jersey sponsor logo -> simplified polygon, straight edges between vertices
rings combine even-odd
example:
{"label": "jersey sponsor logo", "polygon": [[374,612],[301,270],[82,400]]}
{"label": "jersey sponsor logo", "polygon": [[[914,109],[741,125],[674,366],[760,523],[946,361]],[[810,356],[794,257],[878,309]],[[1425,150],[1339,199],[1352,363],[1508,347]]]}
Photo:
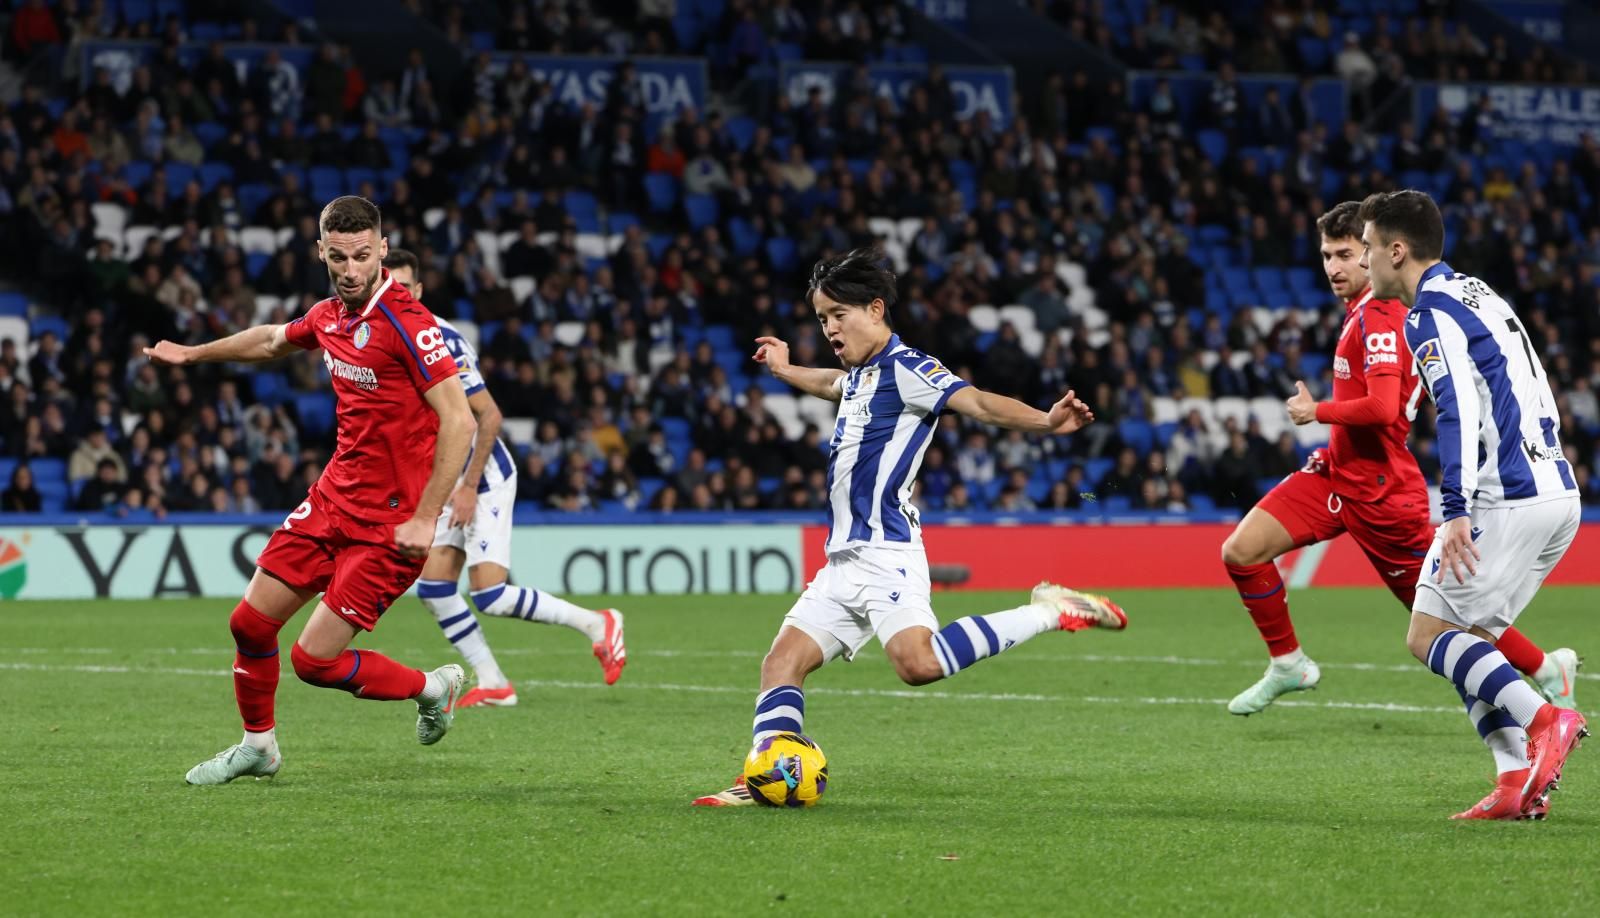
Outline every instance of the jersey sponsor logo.
{"label": "jersey sponsor logo", "polygon": [[947,369],[935,358],[927,357],[912,367],[914,373],[921,377],[930,385],[938,389],[945,389],[954,382],[957,377]]}
{"label": "jersey sponsor logo", "polygon": [[347,380],[359,387],[366,390],[374,390],[378,388],[379,384],[375,371],[368,367],[350,364],[335,357],[324,351],[325,363],[333,376]]}
{"label": "jersey sponsor logo", "polygon": [[371,336],[371,329],[368,323],[364,322],[356,329],[353,339],[354,346],[358,349],[362,349],[369,343]]}
{"label": "jersey sponsor logo", "polygon": [[444,343],[443,333],[436,327],[427,327],[418,331],[415,336],[415,344],[420,351],[432,351]]}
{"label": "jersey sponsor logo", "polygon": [[353,619],[359,619],[360,615],[356,610],[346,607],[345,607],[338,610],[340,614]]}
{"label": "jersey sponsor logo", "polygon": [[1336,377],[1340,379],[1350,379],[1351,375],[1349,363],[1346,357],[1335,355],[1333,362],[1333,368]]}
{"label": "jersey sponsor logo", "polygon": [[1523,449],[1530,462],[1547,461],[1565,458],[1559,447],[1549,447],[1524,438],[1522,442]]}
{"label": "jersey sponsor logo", "polygon": [[1449,374],[1448,367],[1443,357],[1442,344],[1438,338],[1432,338],[1419,345],[1416,349],[1415,354],[1419,371],[1428,381],[1430,386]]}
{"label": "jersey sponsor logo", "polygon": [[1397,345],[1398,333],[1392,332],[1371,333],[1366,336],[1366,355],[1365,362],[1368,367],[1379,364],[1398,364]]}
{"label": "jersey sponsor logo", "polygon": [[338,325],[337,322],[332,322],[324,327],[324,333],[331,333],[337,330]]}

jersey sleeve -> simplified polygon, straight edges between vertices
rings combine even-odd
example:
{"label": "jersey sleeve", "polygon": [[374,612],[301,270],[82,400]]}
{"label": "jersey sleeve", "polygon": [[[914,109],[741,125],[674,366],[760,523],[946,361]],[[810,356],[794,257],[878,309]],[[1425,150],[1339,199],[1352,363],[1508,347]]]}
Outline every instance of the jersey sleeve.
{"label": "jersey sleeve", "polygon": [[1416,362],[1418,376],[1435,403],[1438,451],[1442,472],[1441,491],[1443,518],[1447,520],[1470,514],[1473,494],[1477,487],[1480,419],[1481,408],[1466,336],[1457,323],[1448,315],[1426,308],[1412,310],[1405,324],[1404,333],[1408,349]]}
{"label": "jersey sleeve", "polygon": [[954,393],[970,385],[945,367],[936,358],[916,352],[897,354],[891,364],[900,396],[905,404],[927,414],[939,414]]}
{"label": "jersey sleeve", "polygon": [[1402,328],[1405,323],[1405,311],[1399,304],[1383,301],[1373,301],[1364,306],[1362,328],[1362,364],[1365,377],[1389,375],[1403,376],[1400,351],[1406,343]]}
{"label": "jersey sleeve", "polygon": [[321,307],[319,303],[303,315],[289,322],[284,326],[285,336],[289,343],[302,349],[311,350],[321,347],[316,332],[316,324],[322,320],[319,314]]}
{"label": "jersey sleeve", "polygon": [[417,391],[424,392],[446,379],[456,376],[458,368],[442,333],[430,312],[415,302],[388,303],[381,300],[376,304],[383,316],[382,321],[392,327],[390,355],[406,369]]}

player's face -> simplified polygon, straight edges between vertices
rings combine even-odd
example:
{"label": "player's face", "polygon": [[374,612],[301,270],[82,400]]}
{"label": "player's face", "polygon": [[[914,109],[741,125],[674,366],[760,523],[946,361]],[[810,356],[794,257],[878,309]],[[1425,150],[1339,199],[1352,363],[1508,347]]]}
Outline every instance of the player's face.
{"label": "player's face", "polygon": [[1359,262],[1360,267],[1368,272],[1375,298],[1384,299],[1400,298],[1402,291],[1398,273],[1393,267],[1385,246],[1372,223],[1367,221],[1364,226],[1362,236],[1362,252]]}
{"label": "player's face", "polygon": [[375,228],[364,232],[335,232],[325,234],[318,242],[319,256],[324,262],[337,295],[347,307],[353,308],[364,305],[371,296],[380,276],[382,258],[387,254],[387,242]]}
{"label": "player's face", "polygon": [[1325,274],[1335,295],[1345,300],[1349,300],[1360,292],[1368,283],[1368,272],[1361,263],[1362,243],[1358,238],[1347,238],[1332,240],[1324,237],[1320,249]]}
{"label": "player's face", "polygon": [[417,281],[415,271],[408,265],[394,267],[390,269],[390,274],[396,284],[403,286],[416,301],[422,302],[423,285]]}
{"label": "player's face", "polygon": [[889,336],[889,331],[883,320],[885,304],[882,299],[875,299],[866,307],[846,305],[835,301],[819,290],[813,296],[813,302],[818,320],[830,347],[845,367],[859,366],[869,360],[883,347]]}

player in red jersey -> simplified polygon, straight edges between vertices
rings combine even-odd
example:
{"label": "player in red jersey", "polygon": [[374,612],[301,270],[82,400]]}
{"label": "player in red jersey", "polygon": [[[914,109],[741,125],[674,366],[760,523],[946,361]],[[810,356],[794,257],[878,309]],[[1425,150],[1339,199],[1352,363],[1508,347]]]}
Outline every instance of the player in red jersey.
{"label": "player in red jersey", "polygon": [[[1419,390],[1401,330],[1407,311],[1398,301],[1373,299],[1367,273],[1360,265],[1362,224],[1357,218],[1358,202],[1339,204],[1318,220],[1324,269],[1334,293],[1347,303],[1347,315],[1334,357],[1333,401],[1316,402],[1301,381],[1286,407],[1296,425],[1317,421],[1331,425],[1329,446],[1314,453],[1303,470],[1289,475],[1256,504],[1223,543],[1222,560],[1272,656],[1264,677],[1228,702],[1231,714],[1256,714],[1285,693],[1313,688],[1320,679],[1320,667],[1301,650],[1289,615],[1285,586],[1273,560],[1293,549],[1328,540],[1348,531],[1404,607],[1410,610],[1422,562],[1434,538],[1426,483],[1406,441]],[[1572,707],[1577,655],[1565,648],[1546,654],[1514,628],[1507,629],[1497,646],[1513,665],[1533,677],[1553,704]]]}
{"label": "player in red jersey", "polygon": [[425,674],[373,651],[348,649],[418,577],[433,541],[437,519],[468,454],[475,426],[455,365],[433,316],[380,266],[387,249],[378,208],[361,197],[337,197],[321,212],[318,251],[337,293],[288,324],[256,327],[197,347],[162,341],[145,351],[150,358],[171,365],[221,361],[260,362],[284,356],[296,349],[322,349],[337,401],[337,449],[319,479],[259,554],[256,571],[229,622],[238,649],[233,668],[236,697],[246,730],[243,741],[191,769],[185,779],[192,784],[221,784],[242,776],[266,777],[277,773],[282,759],[275,739],[274,698],[280,671],[277,636],[282,625],[318,593],[324,594],[290,652],[293,668],[302,681],[376,700],[415,699],[419,712],[416,736],[424,745],[437,742],[450,727],[452,706],[465,680],[461,666],[451,664]]}

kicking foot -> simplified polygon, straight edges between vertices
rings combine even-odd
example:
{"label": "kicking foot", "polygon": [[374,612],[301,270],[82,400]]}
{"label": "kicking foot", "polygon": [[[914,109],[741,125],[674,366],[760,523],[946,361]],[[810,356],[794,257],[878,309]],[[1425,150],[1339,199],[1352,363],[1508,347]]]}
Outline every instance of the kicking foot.
{"label": "kicking foot", "polygon": [[508,683],[503,686],[490,688],[479,685],[466,692],[455,704],[452,710],[477,706],[500,707],[517,706],[518,698],[513,685]]}
{"label": "kicking foot", "polygon": [[746,785],[744,776],[740,775],[735,780],[733,785],[721,792],[699,797],[693,800],[691,805],[695,806],[716,807],[728,807],[754,805],[755,801]]}
{"label": "kicking foot", "polygon": [[1314,688],[1320,682],[1320,670],[1317,664],[1307,656],[1298,661],[1284,666],[1276,661],[1270,664],[1262,678],[1250,687],[1233,698],[1228,705],[1229,712],[1236,715],[1246,716],[1262,711],[1281,695]]}
{"label": "kicking foot", "polygon": [[281,765],[281,756],[276,746],[266,752],[245,744],[237,744],[222,751],[212,758],[195,766],[188,771],[185,777],[187,783],[193,785],[218,785],[227,783],[239,777],[271,778],[277,773]]}
{"label": "kicking foot", "polygon": [[1535,676],[1535,682],[1542,695],[1557,708],[1575,710],[1575,677],[1583,662],[1573,649],[1560,648],[1547,653],[1545,663]]}
{"label": "kicking foot", "polygon": [[429,680],[444,680],[444,689],[440,696],[431,700],[425,700],[419,696],[417,700],[418,716],[416,731],[418,741],[423,745],[434,745],[449,731],[453,720],[453,711],[465,682],[465,672],[459,664],[448,664],[428,673]]}
{"label": "kicking foot", "polygon": [[1468,809],[1450,816],[1451,820],[1518,820],[1526,817],[1522,801],[1522,792],[1530,777],[1530,769],[1521,769],[1499,774],[1494,789],[1478,803]]}
{"label": "kicking foot", "polygon": [[626,661],[623,615],[615,609],[604,609],[596,612],[605,618],[605,630],[602,640],[593,644],[593,653],[602,666],[604,680],[607,685],[615,684],[619,678]]}
{"label": "kicking foot", "polygon": [[1037,585],[1032,591],[1031,602],[1057,611],[1059,615],[1059,629],[1066,631],[1075,631],[1098,627],[1114,630],[1126,629],[1128,620],[1122,609],[1105,596],[1082,593],[1045,581]]}
{"label": "kicking foot", "polygon": [[1575,711],[1559,709],[1552,704],[1542,707],[1528,727],[1528,753],[1531,764],[1530,774],[1522,794],[1522,812],[1531,812],[1542,799],[1547,804],[1548,794],[1557,788],[1566,759],[1589,734],[1584,716]]}

